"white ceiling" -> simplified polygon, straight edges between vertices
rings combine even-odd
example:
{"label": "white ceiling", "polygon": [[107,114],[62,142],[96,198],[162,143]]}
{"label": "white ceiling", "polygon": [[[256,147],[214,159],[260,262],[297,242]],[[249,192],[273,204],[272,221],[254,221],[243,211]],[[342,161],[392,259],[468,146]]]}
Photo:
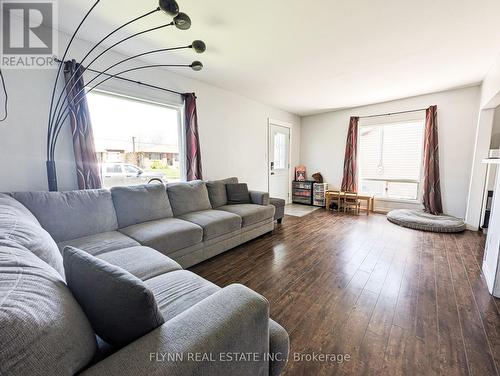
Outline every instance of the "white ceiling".
{"label": "white ceiling", "polygon": [[[174,55],[160,55],[148,58],[153,62],[188,62],[199,58],[206,67],[201,73],[182,70],[183,74],[300,115],[368,104],[458,87],[480,82],[500,52],[500,25],[497,18],[500,13],[500,0],[343,0],[320,0],[310,1],[288,0],[178,0],[181,10],[190,15],[193,25],[189,31],[163,30],[148,34],[120,46],[119,51],[129,55],[145,51],[149,48],[161,48],[185,44],[194,39],[203,39],[209,47],[204,55],[194,56],[192,51],[182,51]],[[96,41],[116,26],[156,7],[157,1],[102,0],[79,34],[82,39]],[[59,28],[65,31],[72,31],[88,8],[94,3],[90,0],[59,0]],[[165,15],[158,13],[128,27],[127,33],[158,25],[169,21]]]}

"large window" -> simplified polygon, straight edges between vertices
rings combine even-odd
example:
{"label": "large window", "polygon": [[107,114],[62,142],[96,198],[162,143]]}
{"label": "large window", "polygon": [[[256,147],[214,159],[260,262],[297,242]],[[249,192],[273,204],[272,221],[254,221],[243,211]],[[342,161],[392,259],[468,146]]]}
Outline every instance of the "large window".
{"label": "large window", "polygon": [[369,123],[364,123],[360,120],[358,145],[359,157],[359,180],[360,192],[373,195],[377,197],[400,200],[416,200],[420,198],[421,186],[424,125],[424,118],[415,120],[395,121],[390,119],[384,123]]}
{"label": "large window", "polygon": [[182,167],[180,163],[182,152],[180,109],[177,108],[100,92],[93,92],[88,94],[89,109],[93,127],[94,139],[98,159],[100,163],[103,185],[108,188],[114,186],[178,181],[183,177]]}

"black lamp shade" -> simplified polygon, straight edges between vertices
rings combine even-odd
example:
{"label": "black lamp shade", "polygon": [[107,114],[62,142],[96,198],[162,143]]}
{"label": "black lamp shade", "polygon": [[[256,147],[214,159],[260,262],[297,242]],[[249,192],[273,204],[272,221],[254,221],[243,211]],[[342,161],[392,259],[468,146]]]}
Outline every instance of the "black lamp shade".
{"label": "black lamp shade", "polygon": [[189,66],[195,71],[201,71],[203,67],[203,64],[199,61],[195,61]]}
{"label": "black lamp shade", "polygon": [[191,21],[188,15],[184,13],[180,12],[174,18],[174,22],[176,27],[181,30],[186,30],[190,28],[191,26]]}
{"label": "black lamp shade", "polygon": [[201,53],[205,52],[206,48],[206,44],[202,41],[200,40],[196,40],[194,41],[193,41],[191,46],[194,50],[197,53]]}
{"label": "black lamp shade", "polygon": [[163,11],[167,14],[173,17],[177,16],[179,13],[179,7],[176,1],[174,0],[159,0],[159,6],[162,11]]}

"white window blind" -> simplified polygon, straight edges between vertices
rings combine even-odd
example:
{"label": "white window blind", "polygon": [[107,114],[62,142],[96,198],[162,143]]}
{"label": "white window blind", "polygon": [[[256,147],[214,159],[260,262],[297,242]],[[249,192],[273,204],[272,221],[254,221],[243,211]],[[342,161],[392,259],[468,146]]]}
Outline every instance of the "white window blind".
{"label": "white window blind", "polygon": [[361,192],[383,198],[417,200],[419,196],[421,178],[424,129],[424,119],[408,121],[388,122],[380,124],[360,125],[358,145],[359,163],[359,184]]}

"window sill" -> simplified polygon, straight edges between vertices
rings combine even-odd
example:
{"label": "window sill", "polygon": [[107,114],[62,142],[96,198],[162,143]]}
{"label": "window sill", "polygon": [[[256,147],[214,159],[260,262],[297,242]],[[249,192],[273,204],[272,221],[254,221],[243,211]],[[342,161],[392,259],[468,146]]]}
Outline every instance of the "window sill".
{"label": "window sill", "polygon": [[402,199],[396,199],[392,198],[380,197],[374,196],[375,200],[381,202],[379,201],[386,202],[393,202],[398,203],[411,204],[420,205],[422,204],[420,200]]}

